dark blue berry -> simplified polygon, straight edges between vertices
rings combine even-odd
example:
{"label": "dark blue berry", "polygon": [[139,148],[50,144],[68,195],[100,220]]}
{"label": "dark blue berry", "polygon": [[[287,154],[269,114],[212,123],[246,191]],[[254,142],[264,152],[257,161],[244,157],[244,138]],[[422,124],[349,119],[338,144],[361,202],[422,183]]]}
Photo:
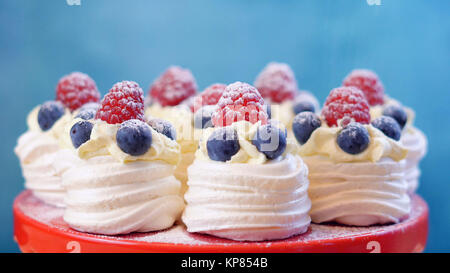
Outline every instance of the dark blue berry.
{"label": "dark blue berry", "polygon": [[89,120],[94,118],[96,113],[96,110],[94,109],[88,109],[90,108],[81,110],[80,111],[75,117],[76,118],[80,118],[84,120]]}
{"label": "dark blue berry", "polygon": [[139,120],[134,119],[125,121],[121,124],[117,132],[116,136],[116,140],[119,147],[122,151],[133,156],[139,156],[144,154],[150,149],[152,142],[152,136],[150,127],[145,123]]}
{"label": "dark blue berry", "polygon": [[309,101],[298,101],[300,102],[296,102],[293,106],[293,110],[295,114],[298,114],[302,112],[315,112],[315,108],[313,103]]}
{"label": "dark blue berry", "polygon": [[362,125],[358,123],[351,123],[342,129],[337,138],[337,142],[340,148],[344,151],[350,154],[358,154],[366,150],[369,145],[370,141],[369,133],[366,128]]}
{"label": "dark blue berry", "polygon": [[384,116],[388,116],[396,120],[400,126],[401,129],[403,129],[407,121],[407,115],[403,108],[398,106],[392,105],[391,105],[384,108],[383,113]]}
{"label": "dark blue berry", "polygon": [[311,135],[315,130],[321,126],[321,121],[319,117],[315,114],[312,112],[301,112],[295,116],[292,127],[294,135],[298,142],[303,145],[304,144],[308,141]]}
{"label": "dark blue berry", "polygon": [[70,131],[70,136],[74,147],[77,148],[90,139],[91,133],[93,126],[91,122],[83,120],[84,121],[79,121],[73,125]]}
{"label": "dark blue berry", "polygon": [[277,127],[271,124],[267,124],[259,127],[252,141],[252,144],[269,159],[274,159],[282,155],[286,148],[287,143],[286,140],[286,135],[284,129],[283,131]]}
{"label": "dark blue berry", "polygon": [[45,131],[49,130],[60,117],[64,115],[65,110],[63,105],[59,102],[55,101],[48,101],[43,104],[40,108],[38,114],[38,123],[40,127],[43,131]]}
{"label": "dark blue berry", "polygon": [[401,130],[400,126],[396,120],[390,117],[386,116],[382,116],[372,121],[372,125],[376,128],[383,132],[385,135],[397,141],[400,140],[401,134]]}
{"label": "dark blue berry", "polygon": [[162,134],[173,140],[176,140],[176,131],[173,125],[169,122],[165,120],[156,118],[151,118],[148,122],[148,123],[153,129]]}
{"label": "dark blue berry", "polygon": [[206,105],[208,106],[204,106],[195,112],[194,117],[194,127],[198,129],[202,129],[210,127],[214,127],[213,126],[211,119],[212,115],[218,107],[214,105]]}
{"label": "dark blue berry", "polygon": [[238,139],[238,134],[233,128],[229,127],[225,127],[214,130],[210,136],[207,141],[207,149],[208,155],[211,160],[224,162],[230,160],[232,156],[236,154],[239,151],[240,147]]}

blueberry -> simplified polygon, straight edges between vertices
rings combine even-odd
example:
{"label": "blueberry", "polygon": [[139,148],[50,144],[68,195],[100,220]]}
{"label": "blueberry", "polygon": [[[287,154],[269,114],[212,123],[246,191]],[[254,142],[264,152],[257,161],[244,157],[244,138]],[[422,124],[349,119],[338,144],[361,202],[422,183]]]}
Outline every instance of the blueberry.
{"label": "blueberry", "polygon": [[70,136],[74,147],[77,148],[90,139],[91,133],[93,126],[94,125],[90,122],[83,120],[84,121],[79,121],[73,125],[70,131]]}
{"label": "blueberry", "polygon": [[208,106],[204,106],[195,112],[194,117],[194,124],[195,128],[202,129],[210,127],[214,127],[213,126],[211,119],[212,115],[218,107],[214,105],[206,105]]}
{"label": "blueberry", "polygon": [[148,122],[148,123],[153,129],[162,134],[173,140],[176,140],[176,131],[173,125],[169,122],[165,120],[156,118],[151,118]]}
{"label": "blueberry", "polygon": [[268,116],[268,119],[271,119],[272,114],[271,111],[271,105],[269,104],[270,105],[265,104],[264,106],[263,104],[263,107],[266,112]]}
{"label": "blueberry", "polygon": [[64,115],[65,110],[63,105],[59,102],[55,101],[48,101],[43,104],[40,108],[38,114],[38,123],[40,127],[43,131],[45,131],[49,130],[60,117]]}
{"label": "blueberry", "polygon": [[286,140],[286,136],[285,131],[283,131],[277,127],[271,124],[267,124],[259,127],[255,135],[252,140],[252,144],[255,145],[258,150],[266,156],[269,160],[274,159],[280,156],[285,151],[287,143]]}
{"label": "blueberry", "polygon": [[207,149],[208,155],[211,160],[224,162],[230,160],[232,156],[236,154],[239,151],[240,147],[238,139],[238,134],[233,128],[229,127],[224,127],[215,130],[210,136],[207,141]]}
{"label": "blueberry", "polygon": [[293,110],[295,114],[297,114],[303,112],[315,112],[315,108],[313,103],[309,101],[297,101],[293,106]]}
{"label": "blueberry", "polygon": [[401,134],[401,130],[400,126],[397,121],[393,118],[386,116],[382,116],[372,121],[372,125],[376,128],[383,132],[385,135],[397,141],[400,140]]}
{"label": "blueberry", "polygon": [[299,143],[303,145],[304,144],[308,141],[311,135],[315,130],[321,126],[321,121],[319,117],[315,114],[312,112],[301,112],[295,116],[292,127],[295,137]]}
{"label": "blueberry", "polygon": [[96,110],[95,109],[91,109],[87,108],[87,109],[80,110],[80,112],[74,117],[76,118],[80,118],[84,120],[89,120],[94,118],[96,114]]}
{"label": "blueberry", "polygon": [[401,129],[403,129],[407,121],[407,115],[403,108],[398,106],[392,105],[388,106],[383,110],[383,115],[391,117],[397,121],[400,126]]}
{"label": "blueberry", "polygon": [[369,134],[366,128],[362,125],[358,123],[353,122],[348,125],[343,129],[342,129],[337,138],[337,142],[340,148],[344,151],[350,154],[358,154],[366,150],[369,145],[370,141]]}
{"label": "blueberry", "polygon": [[145,154],[150,148],[152,143],[152,136],[150,127],[145,123],[141,121],[136,119],[132,119],[123,122],[120,126],[117,132],[116,136],[116,140],[119,147],[122,151],[133,156],[137,156]]}

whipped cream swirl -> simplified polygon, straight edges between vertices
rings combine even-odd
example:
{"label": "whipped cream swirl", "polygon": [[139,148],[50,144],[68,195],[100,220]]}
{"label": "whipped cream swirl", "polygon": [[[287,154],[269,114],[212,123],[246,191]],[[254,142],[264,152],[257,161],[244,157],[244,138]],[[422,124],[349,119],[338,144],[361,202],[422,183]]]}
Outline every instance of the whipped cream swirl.
{"label": "whipped cream swirl", "polygon": [[418,189],[420,173],[419,163],[427,153],[427,139],[423,132],[414,126],[415,112],[411,108],[403,106],[400,102],[385,95],[385,105],[371,107],[370,111],[372,119],[376,118],[381,116],[385,107],[389,105],[393,105],[403,107],[407,115],[407,121],[400,140],[401,144],[408,150],[408,154],[406,158],[406,168],[405,173],[408,184],[408,192],[413,193]]}
{"label": "whipped cream swirl", "polygon": [[170,227],[179,217],[184,207],[183,199],[179,194],[181,184],[173,175],[175,166],[161,161],[133,161],[125,164],[116,160],[113,156],[108,155],[89,158],[76,168],[72,168],[63,175],[63,184],[67,191],[66,203],[67,207],[63,219],[73,228],[79,231],[110,235],[134,232],[145,232],[159,230]]}
{"label": "whipped cream swirl", "polygon": [[25,187],[33,191],[34,195],[46,203],[61,207],[65,206],[64,201],[65,191],[61,184],[62,180],[61,175],[74,164],[76,164],[78,158],[69,150],[60,148],[58,136],[71,118],[71,114],[67,111],[48,131],[44,132],[40,129],[37,118],[40,106],[36,106],[27,117],[28,131],[20,136],[14,151],[19,158],[25,180]]}
{"label": "whipped cream swirl", "polygon": [[169,121],[175,128],[177,135],[177,141],[180,146],[181,156],[175,171],[175,177],[182,182],[182,193],[186,192],[187,186],[186,187],[187,178],[187,167],[193,163],[195,151],[197,150],[199,133],[194,129],[193,122],[193,115],[189,108],[181,105],[177,106],[168,106],[164,107],[156,103],[155,103],[146,109],[146,115],[150,117],[160,118]]}
{"label": "whipped cream swirl", "polygon": [[377,162],[346,162],[336,163],[324,156],[303,157],[310,171],[309,178],[310,182],[309,193],[312,202],[311,215],[313,223],[320,223],[332,221],[347,225],[364,226],[376,224],[397,223],[409,214],[411,207],[410,200],[407,190],[408,186],[405,177],[405,160],[397,162],[389,158],[383,158]]}
{"label": "whipped cream swirl", "polygon": [[189,179],[188,184],[189,188],[185,196],[187,205],[182,218],[189,232],[199,232],[235,240],[250,241],[256,241],[286,238],[306,231],[310,223],[310,218],[308,214],[311,204],[307,194],[308,182],[307,176],[308,172],[307,167],[299,157],[289,154],[264,164],[233,164],[196,159],[188,170]]}
{"label": "whipped cream swirl", "polygon": [[417,190],[419,183],[420,172],[419,164],[427,152],[427,140],[424,134],[418,129],[413,127],[408,127],[410,128],[406,128],[400,140],[407,150],[408,148],[408,154],[406,158],[406,168],[405,172],[406,178],[408,185],[408,192],[412,194]]}

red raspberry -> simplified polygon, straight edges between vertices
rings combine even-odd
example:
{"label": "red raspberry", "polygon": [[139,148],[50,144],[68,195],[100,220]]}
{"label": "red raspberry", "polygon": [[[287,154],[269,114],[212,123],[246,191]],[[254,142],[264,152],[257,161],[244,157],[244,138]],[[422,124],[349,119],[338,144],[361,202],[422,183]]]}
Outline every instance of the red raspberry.
{"label": "red raspberry", "polygon": [[219,127],[231,125],[234,122],[245,120],[254,123],[261,121],[262,124],[266,124],[268,117],[263,107],[264,101],[257,89],[249,84],[240,82],[235,82],[235,83],[228,85],[225,89],[218,103],[218,110],[212,114],[212,122],[214,126]]}
{"label": "red raspberry", "polygon": [[132,81],[123,81],[115,84],[103,98],[100,109],[96,112],[96,119],[100,119],[105,121],[110,124],[122,123],[124,121],[132,119],[138,119],[144,121],[144,98],[143,91],[137,83]]}
{"label": "red raspberry", "polygon": [[364,69],[358,69],[353,71],[343,80],[343,86],[352,86],[356,87],[362,91],[366,97],[366,98],[371,106],[383,104],[384,102],[384,88],[382,83],[379,79],[377,74],[370,70]]}
{"label": "red raspberry", "polygon": [[340,87],[332,90],[327,98],[322,111],[322,115],[330,127],[335,126],[344,126],[353,121],[365,124],[370,124],[370,115],[368,103],[362,91],[354,87]]}
{"label": "red raspberry", "polygon": [[211,85],[204,90],[203,92],[196,96],[195,101],[194,99],[193,111],[195,112],[203,106],[208,105],[216,105],[219,101],[227,85],[223,84],[217,83],[212,85]]}
{"label": "red raspberry", "polygon": [[275,103],[281,103],[286,100],[292,100],[296,95],[298,89],[297,84],[294,73],[288,65],[284,63],[278,63],[272,62],[267,65],[264,69],[258,76],[254,83],[256,87],[263,97],[263,98],[268,99]]}
{"label": "red raspberry", "polygon": [[73,111],[79,108],[83,105],[90,102],[99,102],[100,98],[100,94],[94,81],[86,74],[79,72],[74,72],[61,78],[58,83],[56,89],[56,100],[62,103],[72,111]]}
{"label": "red raspberry", "polygon": [[151,85],[149,93],[160,105],[165,106],[174,106],[185,100],[189,97],[195,95],[197,88],[195,80],[190,70],[186,69],[176,66],[172,66],[167,69],[159,78],[155,80],[153,84]]}

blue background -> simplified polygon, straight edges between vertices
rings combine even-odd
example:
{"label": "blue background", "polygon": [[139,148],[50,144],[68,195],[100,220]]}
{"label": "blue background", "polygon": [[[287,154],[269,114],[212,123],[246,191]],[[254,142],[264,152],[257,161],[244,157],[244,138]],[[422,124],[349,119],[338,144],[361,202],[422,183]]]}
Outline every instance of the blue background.
{"label": "blue background", "polygon": [[355,67],[373,68],[383,80],[387,93],[415,109],[417,114],[416,125],[426,133],[429,139],[429,153],[422,164],[423,175],[419,193],[428,201],[431,210],[430,233],[427,251],[450,251],[450,181],[449,177],[450,127],[449,113],[450,97],[450,1],[381,0],[381,6],[369,6],[365,0],[257,1],[149,1],[81,0],[81,6],[68,6],[65,0],[11,1],[0,0],[0,116],[2,120],[0,135],[1,158],[0,205],[0,251],[19,251],[12,239],[12,204],[14,197],[24,188],[18,161],[13,152],[17,137],[26,130],[25,117],[32,107],[46,100],[53,99],[55,86],[61,76],[75,70],[86,72],[94,78],[103,94],[116,82],[122,80],[135,80],[146,90],[155,77],[171,64],[178,64],[192,69],[201,89],[213,82],[252,81],[268,61],[281,61],[289,63],[295,72],[301,88],[311,90],[323,102],[330,89],[339,85],[344,76]]}

